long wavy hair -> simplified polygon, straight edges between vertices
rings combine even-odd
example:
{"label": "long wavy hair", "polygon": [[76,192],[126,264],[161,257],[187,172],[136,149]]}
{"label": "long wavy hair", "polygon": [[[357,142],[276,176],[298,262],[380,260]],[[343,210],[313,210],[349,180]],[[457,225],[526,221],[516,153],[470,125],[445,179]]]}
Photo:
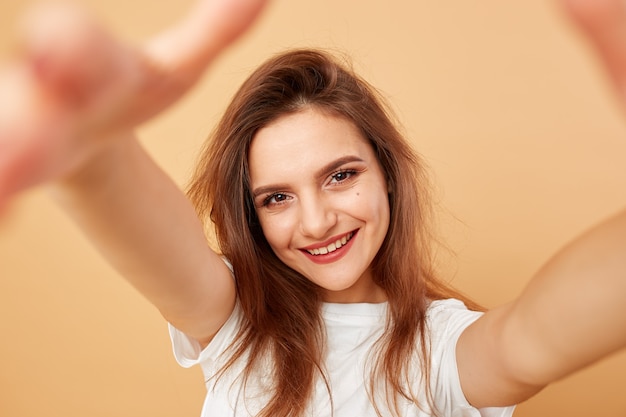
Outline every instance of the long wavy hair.
{"label": "long wavy hair", "polygon": [[[279,54],[261,65],[240,87],[202,152],[188,194],[205,225],[214,232],[220,252],[232,262],[238,298],[245,318],[223,371],[247,354],[244,380],[270,356],[272,363],[273,392],[260,417],[302,416],[312,396],[316,378],[323,378],[332,397],[323,367],[324,327],[320,312],[322,300],[320,288],[279,260],[266,240],[257,218],[249,184],[248,151],[257,131],[282,116],[310,108],[340,116],[353,122],[372,146],[387,177],[389,188],[390,222],[387,235],[371,266],[375,282],[385,291],[388,299],[388,314],[385,331],[372,354],[372,372],[367,390],[378,414],[384,409],[398,416],[400,398],[417,403],[417,393],[411,392],[417,356],[429,404],[432,408],[429,389],[429,344],[427,338],[426,310],[430,301],[450,297],[464,298],[436,276],[433,269],[429,187],[423,163],[401,134],[389,109],[375,89],[354,73],[349,65],[325,52],[308,48]],[[384,398],[385,408],[375,398]]]}

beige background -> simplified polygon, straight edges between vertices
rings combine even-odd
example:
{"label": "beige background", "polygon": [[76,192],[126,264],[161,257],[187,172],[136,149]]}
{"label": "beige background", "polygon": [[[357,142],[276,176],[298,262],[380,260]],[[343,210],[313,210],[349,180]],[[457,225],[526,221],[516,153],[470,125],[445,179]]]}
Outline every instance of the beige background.
{"label": "beige background", "polygon": [[[535,270],[565,241],[626,204],[626,123],[597,65],[577,33],[564,21],[552,1],[528,0],[398,1],[284,0],[273,3],[255,29],[217,62],[202,83],[182,104],[140,131],[146,146],[177,182],[184,184],[197,149],[242,78],[267,55],[292,46],[323,46],[351,53],[359,71],[391,99],[411,139],[432,165],[440,203],[442,232],[456,256],[442,255],[444,271],[457,285],[488,306],[507,301],[518,293]],[[111,270],[39,189],[21,197],[0,224],[0,416],[198,416],[204,390],[199,369],[181,370],[172,358],[165,324],[157,312]],[[626,417],[626,352],[559,382],[517,409],[516,417],[565,416]],[[124,37],[138,42],[182,14],[191,0],[162,1],[82,0]],[[0,46],[5,55],[10,52],[15,19],[28,3],[24,0],[3,0],[0,4]]]}

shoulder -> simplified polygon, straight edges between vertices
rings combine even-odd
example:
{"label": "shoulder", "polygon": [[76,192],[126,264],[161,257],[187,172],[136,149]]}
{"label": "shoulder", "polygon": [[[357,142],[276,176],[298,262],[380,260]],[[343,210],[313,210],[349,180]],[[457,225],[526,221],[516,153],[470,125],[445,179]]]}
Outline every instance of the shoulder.
{"label": "shoulder", "polygon": [[461,335],[467,328],[485,313],[471,310],[459,299],[443,299],[430,302],[426,313],[430,358],[431,391],[434,397],[435,406],[446,415],[452,415],[485,416],[511,416],[513,408],[476,409],[468,401],[462,388],[457,363],[456,347]]}
{"label": "shoulder", "polygon": [[461,300],[451,298],[447,299],[435,300],[430,303],[426,313],[426,318],[427,332],[426,337],[430,346],[431,357],[444,356],[452,355],[460,335],[473,323],[483,315],[483,312],[470,310]]}
{"label": "shoulder", "polygon": [[426,318],[431,330],[446,328],[450,330],[452,328],[456,328],[460,326],[465,327],[477,319],[483,314],[482,312],[470,310],[461,300],[451,298],[431,301],[426,312]]}

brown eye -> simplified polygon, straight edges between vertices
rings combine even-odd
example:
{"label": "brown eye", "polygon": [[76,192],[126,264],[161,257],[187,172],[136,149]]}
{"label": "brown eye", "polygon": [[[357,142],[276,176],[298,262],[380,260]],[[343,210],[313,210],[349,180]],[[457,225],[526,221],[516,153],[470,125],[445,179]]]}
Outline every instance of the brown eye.
{"label": "brown eye", "polygon": [[263,205],[264,206],[268,206],[274,204],[279,204],[284,201],[287,200],[288,196],[286,194],[282,193],[275,193],[270,195],[264,200]]}
{"label": "brown eye", "polygon": [[344,170],[336,173],[331,176],[331,183],[340,183],[347,180],[357,173],[356,172],[355,170]]}

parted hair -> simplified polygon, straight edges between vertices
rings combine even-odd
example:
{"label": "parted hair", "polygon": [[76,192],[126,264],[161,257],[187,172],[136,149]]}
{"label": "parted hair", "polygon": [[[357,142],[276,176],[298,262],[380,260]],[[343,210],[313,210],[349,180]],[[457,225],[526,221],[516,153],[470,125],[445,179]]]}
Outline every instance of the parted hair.
{"label": "parted hair", "polygon": [[[223,372],[243,357],[247,358],[244,380],[269,357],[272,364],[273,391],[260,417],[294,417],[303,415],[311,398],[317,378],[322,378],[332,398],[323,363],[325,335],[321,311],[321,291],[317,286],[279,260],[266,240],[257,218],[250,190],[248,152],[257,131],[282,116],[310,108],[342,117],[354,124],[373,148],[387,179],[389,191],[390,222],[387,234],[371,266],[375,282],[385,291],[388,301],[385,332],[371,353],[371,371],[368,392],[379,415],[390,413],[398,416],[400,401],[418,402],[417,393],[411,391],[416,375],[421,375],[429,404],[417,404],[430,407],[430,363],[426,313],[429,301],[451,297],[464,298],[435,275],[432,261],[431,198],[424,164],[400,131],[391,112],[378,91],[356,74],[346,62],[326,52],[312,49],[298,49],[285,52],[271,58],[250,75],[237,92],[201,153],[188,193],[200,217],[215,236],[220,252],[232,263],[238,298],[244,318]],[[414,366],[421,366],[421,372],[415,372]]]}

